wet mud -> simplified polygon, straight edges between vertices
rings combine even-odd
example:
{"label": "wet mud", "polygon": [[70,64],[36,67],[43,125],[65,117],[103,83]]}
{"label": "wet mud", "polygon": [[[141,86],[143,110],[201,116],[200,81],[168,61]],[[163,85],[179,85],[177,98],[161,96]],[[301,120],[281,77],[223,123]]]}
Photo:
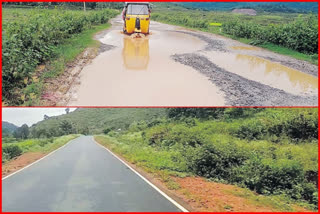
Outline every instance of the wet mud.
{"label": "wet mud", "polygon": [[82,71],[79,80],[79,84],[73,87],[73,93],[68,105],[74,105],[89,106],[93,105],[104,106],[210,106],[221,106],[225,105],[223,93],[204,76],[190,68],[171,59],[171,55],[177,53],[191,52],[196,50],[200,50],[206,45],[203,41],[195,37],[174,32],[153,30],[151,35],[140,38],[134,38],[131,36],[125,35],[118,29],[111,29],[105,36],[99,41],[113,48],[103,52],[93,60],[91,64],[86,66]]}
{"label": "wet mud", "polygon": [[225,93],[226,101],[226,105],[237,106],[279,106],[283,105],[294,106],[314,105],[317,101],[317,96],[299,96],[291,94],[279,89],[273,88],[267,85],[262,84],[258,82],[247,79],[237,74],[228,71],[216,65],[205,57],[198,54],[175,54],[172,58],[176,61],[193,68],[206,76]]}
{"label": "wet mud", "polygon": [[317,66],[267,51],[263,49],[241,43],[224,37],[203,32],[193,31],[179,27],[153,22],[150,26],[150,35],[141,37],[125,35],[121,32],[122,26],[122,20],[118,17],[111,21],[113,27],[96,36],[101,43],[98,56],[88,65],[83,68],[78,78],[67,93],[68,101],[61,105],[86,106],[227,106],[316,106],[318,93]]}

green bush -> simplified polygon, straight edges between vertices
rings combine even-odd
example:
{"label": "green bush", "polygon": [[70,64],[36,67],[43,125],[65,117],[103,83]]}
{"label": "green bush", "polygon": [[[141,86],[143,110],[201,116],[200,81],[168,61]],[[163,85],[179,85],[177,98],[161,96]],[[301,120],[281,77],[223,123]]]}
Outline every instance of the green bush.
{"label": "green bush", "polygon": [[236,136],[243,139],[247,139],[251,140],[260,139],[265,136],[267,132],[267,128],[265,124],[262,121],[254,119],[243,123],[236,131],[235,134]]}
{"label": "green bush", "polygon": [[111,130],[112,132],[112,128],[105,128],[103,131],[104,134],[108,134]]}
{"label": "green bush", "polygon": [[318,137],[318,118],[314,116],[316,115],[310,114],[305,114],[301,113],[295,116],[287,122],[287,126],[285,127],[285,131],[288,135],[290,137],[294,139],[304,139],[313,138],[317,139]]}
{"label": "green bush", "polygon": [[[269,118],[260,119],[258,118],[247,120],[241,124],[238,128],[233,131],[234,135],[242,139],[254,140],[261,139],[274,139],[274,142],[277,142],[279,137],[284,136],[288,137],[297,142],[302,141],[308,139],[318,139],[318,122],[317,111],[295,111],[294,114],[286,114],[274,115],[274,117],[269,116]],[[270,115],[272,114],[270,111]]]}
{"label": "green bush", "polygon": [[280,192],[284,190],[291,192],[294,188],[294,186],[303,183],[304,179],[304,175],[302,165],[296,161],[284,159],[280,160],[266,160],[263,164],[263,171],[261,172],[260,179],[258,186],[260,188],[256,188],[257,193],[266,193],[271,194]]}
{"label": "green bush", "polygon": [[231,176],[233,175],[233,169],[241,165],[247,158],[245,154],[243,153],[231,143],[229,143],[223,146],[219,146],[216,144],[210,144],[201,146],[197,148],[195,154],[192,155],[192,157],[188,157],[189,161],[189,167],[195,174],[209,178],[214,178],[229,181]]}
{"label": "green bush", "polygon": [[317,16],[311,15],[307,17],[299,17],[293,22],[285,24],[278,25],[272,24],[265,26],[251,22],[245,22],[242,20],[234,20],[227,22],[223,24],[223,32],[227,34],[232,35],[236,37],[244,38],[253,39],[261,41],[268,42],[295,50],[303,53],[312,54],[316,54],[318,51],[318,27]]}
{"label": "green bush", "polygon": [[8,161],[9,159],[10,161],[10,155],[7,153],[2,152],[2,163],[4,163]]}
{"label": "green bush", "polygon": [[7,157],[9,158],[7,159],[11,159],[16,157],[22,154],[22,151],[19,146],[15,145],[3,145],[2,151],[2,155],[6,154],[4,155]]}

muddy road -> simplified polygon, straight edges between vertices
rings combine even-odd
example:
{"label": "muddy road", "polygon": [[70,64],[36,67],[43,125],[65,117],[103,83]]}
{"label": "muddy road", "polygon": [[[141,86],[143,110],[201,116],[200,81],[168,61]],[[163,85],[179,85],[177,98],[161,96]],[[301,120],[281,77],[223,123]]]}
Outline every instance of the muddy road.
{"label": "muddy road", "polygon": [[150,34],[143,38],[133,38],[122,33],[122,21],[120,16],[111,20],[112,28],[95,36],[101,43],[100,52],[92,61],[83,68],[70,88],[58,105],[81,106],[231,106],[316,106],[318,94],[318,67],[309,63],[284,56],[259,48],[246,45],[224,37],[151,21]]}

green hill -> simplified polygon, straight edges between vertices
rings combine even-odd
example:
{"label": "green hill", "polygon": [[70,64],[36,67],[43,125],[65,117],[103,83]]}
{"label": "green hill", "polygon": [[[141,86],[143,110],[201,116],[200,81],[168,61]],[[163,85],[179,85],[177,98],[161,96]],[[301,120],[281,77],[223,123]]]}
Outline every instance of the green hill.
{"label": "green hill", "polygon": [[11,123],[4,121],[2,121],[2,135],[4,135],[2,136],[11,134],[19,127]]}
{"label": "green hill", "polygon": [[126,129],[130,124],[134,122],[138,122],[142,120],[146,121],[150,121],[156,118],[161,117],[165,115],[165,109],[161,108],[84,108],[80,109],[77,109],[71,113],[58,116],[51,117],[36,124],[31,127],[31,132],[42,130],[57,132],[59,128],[59,124],[64,120],[68,121],[72,123],[74,128],[79,132],[87,128],[89,134],[102,133],[103,129],[109,128],[113,130]]}

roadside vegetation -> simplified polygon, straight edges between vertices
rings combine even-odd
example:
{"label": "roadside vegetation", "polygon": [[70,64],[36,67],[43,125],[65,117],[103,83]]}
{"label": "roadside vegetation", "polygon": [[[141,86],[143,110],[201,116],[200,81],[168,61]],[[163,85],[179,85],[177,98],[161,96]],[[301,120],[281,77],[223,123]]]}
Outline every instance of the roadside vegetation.
{"label": "roadside vegetation", "polygon": [[[98,108],[77,109],[71,113],[67,107],[66,114],[52,117],[44,116],[44,120],[30,127],[26,125],[17,127],[9,123],[3,123],[3,162],[11,159],[24,152],[33,151],[49,151],[80,135],[95,135],[96,141],[110,149],[114,152],[162,181],[170,190],[180,192],[184,197],[203,208],[209,203],[213,204],[212,199],[207,197],[205,192],[199,193],[189,182],[204,185],[213,194],[217,191],[225,197],[232,196],[251,204],[252,209],[264,207],[271,211],[300,211],[304,208],[309,211],[318,209],[318,112],[317,108],[283,108],[279,109],[249,108]],[[227,205],[221,201],[220,208],[212,207],[212,211],[221,211],[233,210],[232,204]]]}
{"label": "roadside vegetation", "polygon": [[6,139],[7,143],[2,144],[2,162],[3,164],[25,153],[32,152],[37,152],[45,154],[50,153],[50,152],[55,150],[67,143],[71,140],[81,135],[74,134],[70,134],[72,135],[67,135],[59,137],[46,138],[38,139],[40,138],[35,138],[23,140],[11,139],[12,140]]}
{"label": "roadside vegetation", "polygon": [[[49,136],[48,131],[42,130],[39,132],[32,127],[30,127],[26,124],[24,124],[20,127],[18,127],[13,124],[6,122],[2,121],[2,163],[6,163],[13,159],[14,159],[25,153],[37,153],[46,154],[62,146],[71,140],[82,135],[77,133],[71,123],[63,119],[56,128],[54,135],[50,133]],[[49,118],[45,114],[44,119]],[[69,109],[66,109],[66,112],[69,112]]]}
{"label": "roadside vegetation", "polygon": [[308,14],[269,12],[260,12],[255,16],[242,14],[238,14],[230,12],[212,11],[205,11],[181,8],[176,6],[163,5],[153,10],[152,19],[153,20],[199,30],[221,35],[235,39],[245,43],[262,47],[281,54],[288,55],[297,59],[308,61],[314,64],[318,64],[318,18],[316,14]]}
{"label": "roadside vegetation", "polygon": [[237,185],[262,195],[268,196],[270,200],[274,202],[272,206],[282,206],[282,211],[295,211],[294,206],[284,205],[285,204],[297,204],[316,211],[318,202],[318,122],[317,109],[244,109],[238,108],[232,109],[169,109],[166,117],[156,119],[147,122],[143,121],[132,123],[126,131],[118,131],[110,128],[104,135],[95,136],[96,140],[122,156],[130,162],[158,176],[172,189],[179,189],[179,185],[171,177],[199,176],[215,182]]}
{"label": "roadside vegetation", "polygon": [[[95,33],[109,27],[108,20],[119,13],[117,10],[109,9],[89,10],[85,12],[80,10],[71,10],[57,6],[51,9],[41,7],[25,8],[3,8],[3,35],[2,42],[3,46],[2,51],[3,60],[2,71],[2,75],[3,105],[30,105],[35,100],[39,99],[42,91],[42,87],[45,79],[55,77],[63,72],[67,63],[73,60],[86,48],[93,45],[99,46],[92,38]],[[37,66],[48,63],[46,62],[51,61],[50,71],[42,71]]]}
{"label": "roadside vegetation", "polygon": [[68,124],[68,133],[87,134],[96,134],[107,133],[111,130],[120,131],[127,130],[130,125],[136,121],[151,121],[157,118],[165,117],[166,113],[165,108],[156,108],[152,109],[142,108],[79,108],[72,112],[70,114],[67,108],[65,114],[61,116],[57,116],[49,117],[45,115],[44,120],[30,127],[30,131],[33,136],[40,136],[48,138],[61,135],[60,130],[59,132],[61,124]]}

